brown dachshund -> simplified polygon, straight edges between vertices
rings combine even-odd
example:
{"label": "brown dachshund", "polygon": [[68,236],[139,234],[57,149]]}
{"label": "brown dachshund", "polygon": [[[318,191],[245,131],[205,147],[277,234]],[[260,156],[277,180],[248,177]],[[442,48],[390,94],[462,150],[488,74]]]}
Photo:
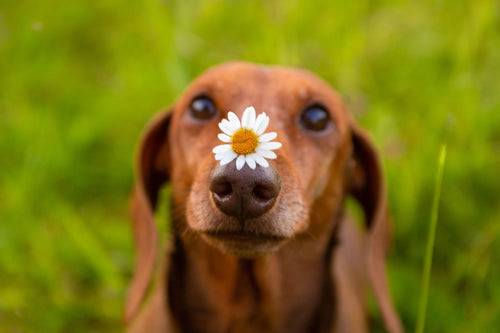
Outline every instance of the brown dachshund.
{"label": "brown dachshund", "polygon": [[[366,303],[367,285],[371,286],[387,331],[392,333],[403,332],[399,318],[393,307],[389,294],[385,269],[385,259],[390,240],[386,193],[379,156],[369,138],[355,123],[336,92],[324,81],[305,70],[263,66],[245,63],[229,63],[209,69],[194,81],[171,108],[157,115],[145,130],[138,151],[136,180],[131,203],[137,260],[126,303],[125,316],[132,332],[369,332]],[[240,117],[247,106],[254,106],[257,113],[264,112],[270,117],[269,130],[277,132],[277,139],[282,145],[267,167],[258,166],[254,170],[247,165],[236,171],[235,161],[222,166],[214,157],[213,148],[220,144],[218,123],[232,111]],[[172,233],[165,254],[158,256],[158,237],[154,216],[159,190],[167,181],[172,185],[171,214]],[[344,214],[343,206],[350,195],[361,204],[366,220],[366,232]]]}

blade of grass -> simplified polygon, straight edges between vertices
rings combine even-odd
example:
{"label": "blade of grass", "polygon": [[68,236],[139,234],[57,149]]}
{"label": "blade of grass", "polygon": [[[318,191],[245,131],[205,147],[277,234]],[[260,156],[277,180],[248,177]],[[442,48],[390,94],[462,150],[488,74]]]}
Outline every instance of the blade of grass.
{"label": "blade of grass", "polygon": [[441,149],[436,176],[436,181],[432,206],[429,230],[428,234],[422,282],[421,293],[418,316],[417,320],[416,333],[423,333],[424,330],[426,313],[428,299],[429,285],[432,263],[433,251],[434,247],[439,205],[440,196],[444,166],[446,157],[446,145],[443,145]]}

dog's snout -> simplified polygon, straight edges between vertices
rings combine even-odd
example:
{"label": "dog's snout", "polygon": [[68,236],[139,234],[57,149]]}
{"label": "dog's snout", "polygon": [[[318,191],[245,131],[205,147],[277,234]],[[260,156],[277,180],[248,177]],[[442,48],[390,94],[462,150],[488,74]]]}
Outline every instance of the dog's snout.
{"label": "dog's snout", "polygon": [[237,170],[234,162],[224,166],[217,165],[211,173],[209,187],[215,204],[219,210],[226,214],[237,218],[241,221],[258,217],[269,211],[275,203],[281,188],[281,181],[279,176],[275,169],[271,166],[265,168],[258,165],[254,171],[246,165],[241,170]]}

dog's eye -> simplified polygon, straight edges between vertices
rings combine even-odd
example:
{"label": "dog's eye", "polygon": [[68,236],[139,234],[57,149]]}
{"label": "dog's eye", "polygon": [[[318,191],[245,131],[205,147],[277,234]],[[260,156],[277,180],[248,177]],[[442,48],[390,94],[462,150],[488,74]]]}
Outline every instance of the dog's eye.
{"label": "dog's eye", "polygon": [[302,112],[300,119],[300,121],[303,127],[309,130],[316,131],[321,131],[327,128],[331,121],[329,113],[324,107],[317,105],[309,107]]}
{"label": "dog's eye", "polygon": [[203,120],[207,120],[213,118],[217,112],[216,113],[216,108],[214,102],[208,97],[204,96],[200,96],[193,99],[190,106],[190,114],[195,118]]}

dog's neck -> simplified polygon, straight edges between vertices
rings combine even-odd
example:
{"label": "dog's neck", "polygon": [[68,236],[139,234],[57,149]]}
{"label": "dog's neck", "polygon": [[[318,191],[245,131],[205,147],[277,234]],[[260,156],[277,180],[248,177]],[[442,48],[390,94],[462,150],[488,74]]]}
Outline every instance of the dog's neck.
{"label": "dog's neck", "polygon": [[[201,236],[184,233],[175,237],[175,249],[172,254],[169,281],[169,301],[173,316],[181,326],[181,331],[192,332],[316,332],[327,331],[331,325],[334,304],[333,285],[331,274],[331,255],[334,244],[333,229],[330,233],[314,238],[310,237],[298,238],[290,241],[275,252],[255,259],[243,259],[223,252],[209,244]],[[305,286],[301,281],[315,281]]]}

